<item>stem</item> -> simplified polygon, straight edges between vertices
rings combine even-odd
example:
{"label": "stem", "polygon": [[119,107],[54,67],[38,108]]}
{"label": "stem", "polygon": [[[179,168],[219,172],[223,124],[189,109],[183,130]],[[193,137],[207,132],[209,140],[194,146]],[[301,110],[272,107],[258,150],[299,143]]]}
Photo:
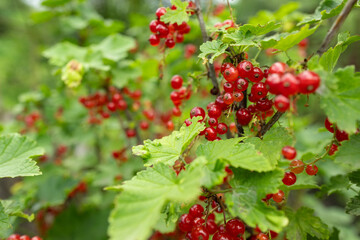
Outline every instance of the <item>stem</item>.
{"label": "stem", "polygon": [[357,0],[349,0],[346,4],[341,12],[338,16],[337,18],[328,32],[324,40],[321,45],[320,49],[317,52],[317,54],[322,55],[327,49],[331,41],[336,34],[337,33],[352,9],[352,7],[356,4]]}
{"label": "stem", "polygon": [[262,128],[261,129],[257,134],[257,137],[261,137],[260,138],[265,135],[266,132],[277,122],[284,113],[279,111],[275,113],[275,114],[266,125]]}
{"label": "stem", "polygon": [[227,0],[227,4],[230,12],[231,20],[235,23],[233,16],[233,14],[232,9],[230,5],[229,0]]}
{"label": "stem", "polygon": [[[203,42],[205,42],[209,40],[206,30],[206,29],[203,17],[201,10],[201,7],[200,0],[197,0],[195,1],[196,5],[196,12],[195,10],[198,19],[202,35],[203,39]],[[208,75],[213,85],[213,89],[211,91],[212,94],[215,95],[219,95],[220,92],[218,82],[216,77],[214,65],[209,63],[207,63],[208,67]],[[212,57],[210,56],[208,56],[208,59]]]}

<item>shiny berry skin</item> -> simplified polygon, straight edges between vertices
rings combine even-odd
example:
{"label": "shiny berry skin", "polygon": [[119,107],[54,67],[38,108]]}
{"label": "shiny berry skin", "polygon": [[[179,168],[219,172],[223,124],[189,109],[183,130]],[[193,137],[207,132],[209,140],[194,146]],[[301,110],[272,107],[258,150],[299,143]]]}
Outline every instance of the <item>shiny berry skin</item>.
{"label": "shiny berry skin", "polygon": [[335,135],[336,139],[340,142],[342,141],[349,140],[349,136],[347,132],[343,131],[337,129],[335,133]]}
{"label": "shiny berry skin", "polygon": [[300,160],[292,160],[290,164],[291,169],[291,173],[292,172],[295,174],[300,174],[302,171],[303,173],[303,171],[305,167],[304,168],[304,163]]}
{"label": "shiny berry skin", "polygon": [[277,95],[274,99],[274,103],[275,107],[279,112],[283,112],[287,111],[290,107],[290,99],[286,97],[283,95]]}
{"label": "shiny berry skin", "polygon": [[167,26],[163,24],[158,24],[156,27],[157,34],[159,38],[164,38],[169,34],[169,30]]}
{"label": "shiny berry skin", "polygon": [[177,34],[175,39],[176,43],[182,43],[184,40],[184,35],[182,34],[178,34],[180,33]]}
{"label": "shiny berry skin", "polygon": [[126,132],[126,136],[129,138],[135,137],[136,135],[136,131],[133,129],[127,129]]}
{"label": "shiny berry skin", "polygon": [[226,133],[228,130],[228,126],[224,123],[219,123],[217,126],[216,131],[217,129],[217,133],[221,135]]}
{"label": "shiny berry skin", "polygon": [[193,220],[193,219],[190,214],[184,214],[180,217],[178,225],[180,230],[184,232],[188,232],[192,230],[193,224],[192,226]]}
{"label": "shiny berry skin", "polygon": [[20,240],[31,240],[31,238],[30,237],[26,235],[22,235],[19,239]]}
{"label": "shiny berry skin", "polygon": [[191,215],[193,218],[198,217],[202,217],[203,215],[204,209],[200,204],[196,204],[192,206],[189,210],[190,217]]}
{"label": "shiny berry skin", "polygon": [[236,112],[236,116],[238,123],[244,126],[249,124],[252,119],[252,116],[248,110],[249,109],[242,108],[240,109]]}
{"label": "shiny berry skin", "polygon": [[263,72],[264,76],[264,78],[268,78],[269,72],[269,68],[264,68]]}
{"label": "shiny berry skin", "polygon": [[213,239],[211,240],[232,240],[233,238],[232,236],[227,233],[228,232],[218,230],[213,236]]}
{"label": "shiny berry skin", "polygon": [[267,235],[263,233],[259,233],[256,237],[257,240],[268,240],[269,239]]}
{"label": "shiny berry skin", "polygon": [[41,240],[43,239],[37,236],[35,236],[30,239],[32,240]]}
{"label": "shiny berry skin", "polygon": [[209,118],[208,120],[208,124],[212,127],[216,127],[218,124],[218,120],[215,118]]}
{"label": "shiny berry skin", "polygon": [[237,67],[239,76],[242,78],[247,78],[245,77],[249,78],[251,75],[253,71],[253,64],[249,61],[245,60],[241,62],[237,65]]}
{"label": "shiny berry skin", "polygon": [[261,99],[259,96],[253,95],[251,92],[248,96],[248,100],[251,102],[255,102]]}
{"label": "shiny berry skin", "polygon": [[240,90],[239,92],[235,92],[233,93],[234,101],[239,102],[241,102],[243,100],[244,96],[244,95]]}
{"label": "shiny berry skin", "polygon": [[272,195],[272,199],[276,202],[279,203],[283,201],[284,197],[284,192],[281,190],[278,191],[278,192]]}
{"label": "shiny berry skin", "polygon": [[318,171],[318,167],[316,165],[310,164],[311,165],[307,165],[305,170],[308,175],[316,175]]}
{"label": "shiny berry skin", "polygon": [[212,127],[207,127],[205,130],[205,138],[210,141],[214,141],[216,139],[217,135],[217,134],[216,130]]}
{"label": "shiny berry skin", "polygon": [[178,30],[178,33],[182,34],[186,34],[190,32],[191,29],[189,25],[187,23],[184,27]]}
{"label": "shiny berry skin", "polygon": [[195,107],[191,110],[190,115],[191,118],[199,116],[202,118],[198,121],[203,121],[205,117],[205,112],[203,108],[199,107]]}
{"label": "shiny berry skin", "polygon": [[284,157],[285,158],[289,160],[293,160],[296,156],[297,153],[295,148],[290,146],[284,146],[282,149],[282,153]]}
{"label": "shiny berry skin", "polygon": [[167,38],[165,41],[165,45],[169,48],[173,48],[174,47],[176,43],[175,42],[172,38]]}
{"label": "shiny berry skin", "polygon": [[270,93],[275,94],[280,94],[279,87],[279,86],[281,83],[281,76],[278,74],[272,74],[266,79],[265,84]]}
{"label": "shiny berry skin", "polygon": [[224,63],[222,64],[220,70],[222,74],[226,69],[227,69],[231,67],[234,67],[232,63],[226,62],[228,63]]}
{"label": "shiny berry skin", "polygon": [[320,78],[315,72],[309,71],[305,71],[301,73],[300,72],[297,77],[299,81],[299,92],[305,94],[309,94],[315,92],[318,87],[319,87],[320,83]]}
{"label": "shiny berry skin", "polygon": [[167,121],[166,123],[166,127],[169,131],[173,131],[174,129],[174,123],[171,121]]}
{"label": "shiny berry skin", "polygon": [[338,146],[336,144],[332,144],[332,147],[331,145],[330,149],[328,153],[330,157],[331,156],[334,155],[337,150],[338,152]]}
{"label": "shiny berry skin", "polygon": [[249,108],[247,108],[250,113],[253,114],[257,112],[257,110],[254,104],[252,104],[247,107]]}
{"label": "shiny berry skin", "polygon": [[181,88],[183,83],[183,79],[182,77],[178,75],[174,75],[171,79],[171,86],[173,89],[177,89]]}
{"label": "shiny berry skin", "polygon": [[155,15],[159,18],[158,19],[160,19],[160,17],[166,13],[166,8],[165,7],[161,7],[157,9],[155,14],[157,14]]}
{"label": "shiny berry skin", "polygon": [[282,180],[283,183],[288,186],[295,184],[296,180],[297,179],[295,174],[292,172],[286,172],[283,179]]}
{"label": "shiny berry skin", "polygon": [[204,219],[200,217],[195,217],[197,218],[194,218],[193,222],[193,226],[200,226],[204,224],[205,222],[205,220]]}
{"label": "shiny berry skin", "polygon": [[245,91],[248,87],[248,81],[242,78],[238,78],[240,79],[237,79],[235,83],[235,87],[234,88],[238,91]]}
{"label": "shiny berry skin", "polygon": [[147,130],[149,127],[149,123],[148,122],[143,120],[144,121],[141,121],[139,125],[142,130]]}
{"label": "shiny berry skin", "polygon": [[264,99],[258,100],[255,105],[255,106],[258,111],[265,112],[270,110],[272,106],[272,101],[266,98]]}
{"label": "shiny berry skin", "polygon": [[329,132],[334,133],[334,125],[330,122],[328,118],[326,118],[325,121],[325,127]]}
{"label": "shiny berry skin", "polygon": [[249,77],[249,80],[256,83],[256,82],[260,82],[264,77],[264,75],[261,69],[257,67],[254,67],[252,72]]}
{"label": "shiny berry skin", "polygon": [[231,236],[236,237],[239,235],[243,235],[245,232],[245,226],[243,222],[238,219],[232,219],[227,222],[225,227],[228,234],[229,233]]}
{"label": "shiny berry skin", "polygon": [[182,112],[181,111],[178,107],[173,107],[172,111],[172,115],[177,117],[181,116]]}
{"label": "shiny berry skin", "polygon": [[224,91],[228,93],[232,93],[234,89],[234,85],[233,84],[229,82],[225,82],[223,85]]}
{"label": "shiny berry skin", "polygon": [[209,220],[209,217],[208,220],[206,224],[206,228],[209,234],[212,235],[217,231],[217,225],[214,220]]}
{"label": "shiny berry skin", "polygon": [[19,240],[20,236],[19,234],[14,234],[10,235],[7,239],[8,240]]}
{"label": "shiny berry skin", "polygon": [[155,46],[159,45],[160,41],[159,37],[156,35],[152,34],[151,36],[150,34],[149,41],[150,45]]}
{"label": "shiny berry skin", "polygon": [[233,94],[231,93],[227,93],[229,92],[225,93],[223,98],[225,103],[228,105],[231,105],[234,101],[235,100]]}
{"label": "shiny berry skin", "polygon": [[206,226],[196,226],[198,227],[194,227],[191,232],[192,240],[208,240],[209,238],[209,234],[206,228],[204,227]]}
{"label": "shiny berry skin", "polygon": [[251,92],[255,97],[259,99],[263,98],[267,95],[268,91],[264,83],[261,82],[257,82],[259,83],[255,83],[253,86],[252,85]]}
{"label": "shiny berry skin", "polygon": [[108,110],[112,112],[116,111],[116,104],[113,102],[109,102],[107,105]]}
{"label": "shiny berry skin", "polygon": [[217,97],[215,101],[215,104],[221,108],[223,110],[227,109],[228,105],[225,103],[224,99],[225,98],[221,95]]}
{"label": "shiny berry skin", "polygon": [[294,95],[298,92],[299,88],[299,82],[297,78],[291,73],[286,73],[281,77],[281,81],[279,85],[278,84],[278,89],[281,94],[285,96],[289,96]]}
{"label": "shiny berry skin", "polygon": [[154,20],[150,22],[149,26],[150,30],[152,33],[156,33],[156,27],[159,23],[159,21],[158,20]]}
{"label": "shiny berry skin", "polygon": [[231,82],[232,82],[236,81],[239,75],[237,68],[233,67],[228,67],[230,68],[225,69],[223,73],[223,75],[226,81]]}
{"label": "shiny berry skin", "polygon": [[282,62],[277,62],[273,64],[272,65],[269,69],[269,74],[273,74],[276,73],[280,75],[283,75],[286,71],[288,67],[287,64],[286,64]]}
{"label": "shiny berry skin", "polygon": [[220,117],[222,113],[222,112],[221,108],[217,105],[215,105],[211,106],[208,110],[208,116],[211,118],[216,118],[216,119]]}
{"label": "shiny berry skin", "polygon": [[170,95],[170,99],[174,102],[174,104],[177,102],[181,101],[181,99],[180,94],[176,91],[172,91]]}
{"label": "shiny berry skin", "polygon": [[117,109],[122,110],[126,110],[127,108],[127,102],[125,100],[122,100],[118,101],[118,102],[116,106],[117,106]]}

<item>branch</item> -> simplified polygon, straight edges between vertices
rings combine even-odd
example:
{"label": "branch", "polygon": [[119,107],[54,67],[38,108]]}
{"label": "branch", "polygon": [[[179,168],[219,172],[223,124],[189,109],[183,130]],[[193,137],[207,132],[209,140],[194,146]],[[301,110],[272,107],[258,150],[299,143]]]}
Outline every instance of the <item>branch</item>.
{"label": "branch", "polygon": [[[209,40],[206,30],[206,29],[203,17],[201,10],[200,0],[195,0],[196,6],[196,13],[199,23],[203,39],[203,42],[205,42]],[[208,73],[209,77],[211,80],[213,85],[213,89],[211,90],[211,94],[215,95],[219,95],[220,92],[218,82],[216,77],[214,65],[209,63],[208,64]],[[212,56],[208,56],[209,59]]]}
{"label": "branch", "polygon": [[324,40],[321,45],[321,46],[317,52],[317,54],[321,55],[327,50],[330,43],[333,38],[339,30],[342,25],[352,9],[352,7],[356,4],[357,0],[349,0],[337,18],[328,32]]}
{"label": "branch", "polygon": [[275,114],[266,125],[262,128],[261,129],[257,134],[257,137],[261,137],[276,123],[284,113],[279,111],[275,113]]}

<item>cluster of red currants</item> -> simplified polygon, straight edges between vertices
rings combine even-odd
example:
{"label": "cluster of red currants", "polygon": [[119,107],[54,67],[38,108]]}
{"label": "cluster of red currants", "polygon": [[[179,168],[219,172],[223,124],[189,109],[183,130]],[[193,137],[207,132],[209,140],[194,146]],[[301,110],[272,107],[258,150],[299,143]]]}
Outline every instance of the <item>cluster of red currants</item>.
{"label": "cluster of red currants", "polygon": [[191,85],[188,85],[188,87],[183,87],[183,78],[179,75],[174,75],[171,79],[171,86],[174,90],[170,93],[170,98],[174,105],[174,107],[172,110],[172,115],[176,117],[180,117],[182,113],[180,109],[180,107],[184,100],[188,100],[191,96],[192,92],[191,87]]}
{"label": "cluster of red currants", "polygon": [[90,95],[86,97],[81,97],[79,98],[79,102],[86,108],[87,108],[89,112],[89,116],[88,123],[93,124],[101,124],[102,120],[100,119],[106,119],[110,117],[110,113],[104,110],[104,108],[108,102],[108,100],[106,94],[104,94],[97,92],[97,93]]}
{"label": "cluster of red currants", "polygon": [[36,129],[36,124],[41,118],[41,116],[39,112],[33,112],[29,114],[24,116],[25,115],[18,115],[16,120],[23,121],[25,125],[25,128],[20,131],[20,133],[24,134],[30,130],[33,129],[37,130]]}
{"label": "cluster of red currants", "polygon": [[221,28],[225,26],[225,28],[226,30],[230,28],[234,28],[235,27],[235,23],[231,20],[228,19],[221,23],[217,23],[213,26],[216,28]]}
{"label": "cluster of red currants", "polygon": [[[328,119],[327,117],[325,120],[325,127],[330,133],[334,133],[335,131],[335,137],[337,140],[339,145],[341,145],[340,141],[341,142],[347,140],[349,140],[349,136],[347,132],[339,130],[336,125],[336,124],[331,123]],[[338,149],[338,145],[334,143],[330,148],[328,152],[328,153],[330,156],[334,154]]]}
{"label": "cluster of red currants", "polygon": [[290,97],[299,94],[307,94],[314,93],[320,84],[320,77],[314,72],[306,70],[302,72],[297,75],[293,74],[294,70],[289,68],[286,63],[280,62],[276,62],[270,67],[268,71],[269,75],[265,82],[266,87],[268,91],[276,96],[274,99],[274,104],[277,110],[281,112],[284,112],[288,110],[290,106]]}
{"label": "cluster of red currants", "polygon": [[[190,26],[185,22],[181,23],[180,25],[176,23],[172,24],[167,24],[161,21],[161,17],[167,12],[166,8],[161,7],[156,10],[156,17],[158,18],[150,22],[149,26],[150,30],[153,34],[150,34],[149,41],[152,46],[159,46],[161,39],[165,39],[165,46],[168,48],[172,48],[178,43],[182,43],[184,40],[184,34],[190,33]],[[188,13],[195,14],[195,4],[189,0],[189,4],[187,9],[189,9]],[[170,9],[177,9],[174,5]]]}
{"label": "cluster of red currants", "polygon": [[206,218],[204,215],[204,209],[200,204],[195,204],[190,208],[188,213],[184,214],[180,217],[178,225],[181,231],[186,232],[186,240],[208,240],[211,234],[213,235],[212,240],[241,240],[244,238],[242,236],[245,232],[245,225],[241,220],[237,219],[232,219],[227,221],[226,225],[217,225],[215,221],[215,216],[213,213],[208,215]]}
{"label": "cluster of red currants", "polygon": [[11,235],[6,239],[9,240],[41,240],[43,239],[37,236],[35,236],[31,238],[30,236],[26,235],[13,234]]}

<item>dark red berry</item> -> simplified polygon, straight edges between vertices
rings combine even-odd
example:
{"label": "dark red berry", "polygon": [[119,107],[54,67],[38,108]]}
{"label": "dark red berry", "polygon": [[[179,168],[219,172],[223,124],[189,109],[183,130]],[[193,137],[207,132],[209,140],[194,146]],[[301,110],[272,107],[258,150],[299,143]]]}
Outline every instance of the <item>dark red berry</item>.
{"label": "dark red berry", "polygon": [[173,48],[175,45],[176,44],[173,38],[167,38],[165,41],[165,45],[169,48]]}
{"label": "dark red berry", "polygon": [[216,118],[216,119],[220,117],[222,112],[221,108],[217,105],[215,105],[211,106],[208,110],[208,116],[211,118]]}
{"label": "dark red berry", "polygon": [[108,110],[112,112],[116,111],[116,104],[113,102],[109,102],[107,105]]}
{"label": "dark red berry", "polygon": [[318,167],[317,166],[313,164],[310,164],[306,166],[306,170],[305,170],[308,175],[316,175],[318,171]]}
{"label": "dark red berry", "polygon": [[199,116],[202,118],[198,121],[203,121],[205,117],[205,112],[203,108],[199,107],[195,107],[191,110],[190,115],[191,118]]}
{"label": "dark red berry", "polygon": [[244,126],[249,124],[252,119],[252,116],[248,110],[249,109],[242,108],[240,109],[236,112],[236,116],[238,123]]}
{"label": "dark red berry", "polygon": [[223,85],[224,91],[228,93],[232,93],[234,89],[234,85],[233,84],[229,82],[225,82]]}
{"label": "dark red berry", "polygon": [[251,92],[256,98],[260,99],[266,97],[266,96],[268,92],[268,91],[264,83],[260,82],[259,82],[257,83],[256,83],[252,86],[251,91]]}
{"label": "dark red berry", "polygon": [[338,146],[336,144],[332,144],[332,147],[331,145],[330,149],[328,153],[330,156],[334,155],[337,150],[338,150]]}
{"label": "dark red berry", "polygon": [[266,98],[264,99],[258,100],[255,105],[255,106],[258,111],[265,112],[270,110],[272,106],[272,101]]}
{"label": "dark red berry", "polygon": [[209,238],[209,234],[206,228],[204,227],[206,226],[197,226],[193,228],[191,232],[192,240],[208,240]]}
{"label": "dark red berry", "polygon": [[218,230],[213,236],[213,239],[211,240],[233,240],[233,237],[227,233],[228,232]]}
{"label": "dark red berry", "polygon": [[289,98],[286,97],[282,95],[277,95],[274,100],[274,104],[276,109],[280,112],[284,112],[288,110],[290,106],[290,102]]}
{"label": "dark red berry", "polygon": [[288,68],[287,64],[286,64],[282,62],[277,62],[273,64],[272,65],[269,69],[269,74],[272,74],[277,73],[275,74],[283,75],[286,71]]}
{"label": "dark red berry", "polygon": [[284,157],[285,158],[289,160],[293,160],[296,156],[297,153],[295,148],[290,146],[286,146],[282,148],[282,153]]}
{"label": "dark red berry", "polygon": [[150,45],[155,46],[159,45],[160,41],[159,37],[156,35],[152,34],[151,36],[150,34],[149,41]]}
{"label": "dark red berry", "polygon": [[226,110],[228,106],[225,102],[224,100],[224,96],[222,95],[221,95],[217,97],[215,101],[215,104],[221,108],[222,110]]}
{"label": "dark red berry", "polygon": [[160,17],[166,13],[166,8],[165,7],[161,7],[157,9],[155,14],[157,14],[155,15],[159,18],[158,19],[160,19]]}
{"label": "dark red berry", "polygon": [[283,183],[288,186],[295,184],[296,180],[297,179],[295,174],[292,172],[286,172],[283,179],[282,180]]}
{"label": "dark red berry", "polygon": [[130,138],[137,136],[136,135],[136,131],[133,129],[127,129],[126,132],[127,137]]}
{"label": "dark red berry", "polygon": [[248,87],[248,81],[243,78],[240,78],[236,80],[235,85],[235,89],[239,91],[245,91]]}
{"label": "dark red berry", "polygon": [[184,40],[184,35],[179,33],[176,35],[175,41],[176,39],[176,43],[182,43]]}
{"label": "dark red berry", "polygon": [[264,75],[261,69],[257,67],[254,67],[252,72],[249,77],[249,80],[253,82],[260,82],[264,77]]}
{"label": "dark red berry", "polygon": [[245,233],[245,226],[243,222],[238,219],[230,219],[226,224],[226,230],[231,236],[236,237]]}
{"label": "dark red berry", "polygon": [[150,22],[149,26],[150,30],[152,33],[156,33],[156,27],[159,23],[159,21],[158,20],[154,20]]}
{"label": "dark red berry", "polygon": [[204,209],[200,204],[196,204],[194,205],[189,209],[189,213],[193,218],[198,217],[202,217],[203,215]]}
{"label": "dark red berry", "polygon": [[223,63],[221,66],[221,70],[220,70],[222,74],[226,69],[227,69],[231,67],[234,67],[232,63],[226,62],[228,63]]}
{"label": "dark red berry", "polygon": [[217,126],[216,131],[217,129],[217,133],[221,135],[226,133],[228,130],[228,128],[226,124],[224,123],[219,123]]}
{"label": "dark red berry", "polygon": [[173,116],[179,117],[179,115],[180,117],[182,113],[180,109],[181,108],[175,107],[173,107],[172,112]]}
{"label": "dark red berry", "polygon": [[217,134],[216,130],[212,127],[207,127],[205,130],[205,138],[210,141],[214,141],[216,139],[217,135]]}
{"label": "dark red berry", "polygon": [[208,120],[208,124],[212,127],[216,127],[218,124],[218,120],[215,118],[209,118]]}
{"label": "dark red berry", "polygon": [[237,67],[238,71],[238,75],[242,78],[249,78],[251,75],[253,70],[253,66],[251,62],[246,60],[245,60],[241,62],[240,62]]}
{"label": "dark red berry", "polygon": [[190,214],[184,214],[180,217],[178,225],[180,230],[184,232],[188,232],[192,230],[193,224],[192,226],[193,219]]}
{"label": "dark red berry", "polygon": [[336,139],[340,142],[342,141],[349,140],[349,136],[347,132],[343,131],[337,129],[335,133],[335,135]]}
{"label": "dark red berry", "polygon": [[233,82],[237,80],[239,75],[237,68],[233,67],[228,67],[230,68],[225,69],[223,73],[223,75],[226,81],[231,82]]}
{"label": "dark red berry", "polygon": [[197,218],[194,218],[193,222],[193,226],[200,226],[204,224],[205,222],[205,220],[204,219],[200,217],[195,217]]}
{"label": "dark red berry", "polygon": [[183,82],[183,78],[181,76],[177,75],[176,75],[172,77],[171,80],[171,85],[173,89],[178,89],[182,87]]}
{"label": "dark red berry", "polygon": [[206,228],[209,234],[212,235],[217,231],[217,225],[214,220],[209,220],[209,217],[208,220],[206,224]]}
{"label": "dark red berry", "polygon": [[320,83],[320,78],[315,72],[309,71],[305,71],[301,73],[300,73],[297,77],[299,81],[299,92],[305,94],[309,94],[315,92],[318,87],[319,87]]}
{"label": "dark red berry", "polygon": [[143,130],[147,130],[149,127],[149,123],[148,122],[143,120],[144,121],[139,122],[141,123],[139,124],[141,129]]}
{"label": "dark red berry", "polygon": [[272,74],[266,79],[265,84],[270,93],[275,94],[280,94],[279,87],[281,83],[281,76],[278,74]]}
{"label": "dark red berry", "polygon": [[328,118],[326,118],[325,121],[325,127],[329,132],[334,133],[334,125],[330,122]]}
{"label": "dark red berry", "polygon": [[157,36],[160,38],[164,38],[167,37],[168,33],[169,35],[169,30],[167,26],[164,24],[158,24],[156,27]]}
{"label": "dark red berry", "polygon": [[274,201],[279,203],[283,201],[284,199],[284,192],[281,190],[278,191],[278,192],[272,195],[272,197]]}
{"label": "dark red berry", "polygon": [[278,89],[281,95],[288,96],[295,95],[299,90],[299,82],[297,78],[291,73],[286,73],[281,77],[281,81],[279,85],[278,84]]}

